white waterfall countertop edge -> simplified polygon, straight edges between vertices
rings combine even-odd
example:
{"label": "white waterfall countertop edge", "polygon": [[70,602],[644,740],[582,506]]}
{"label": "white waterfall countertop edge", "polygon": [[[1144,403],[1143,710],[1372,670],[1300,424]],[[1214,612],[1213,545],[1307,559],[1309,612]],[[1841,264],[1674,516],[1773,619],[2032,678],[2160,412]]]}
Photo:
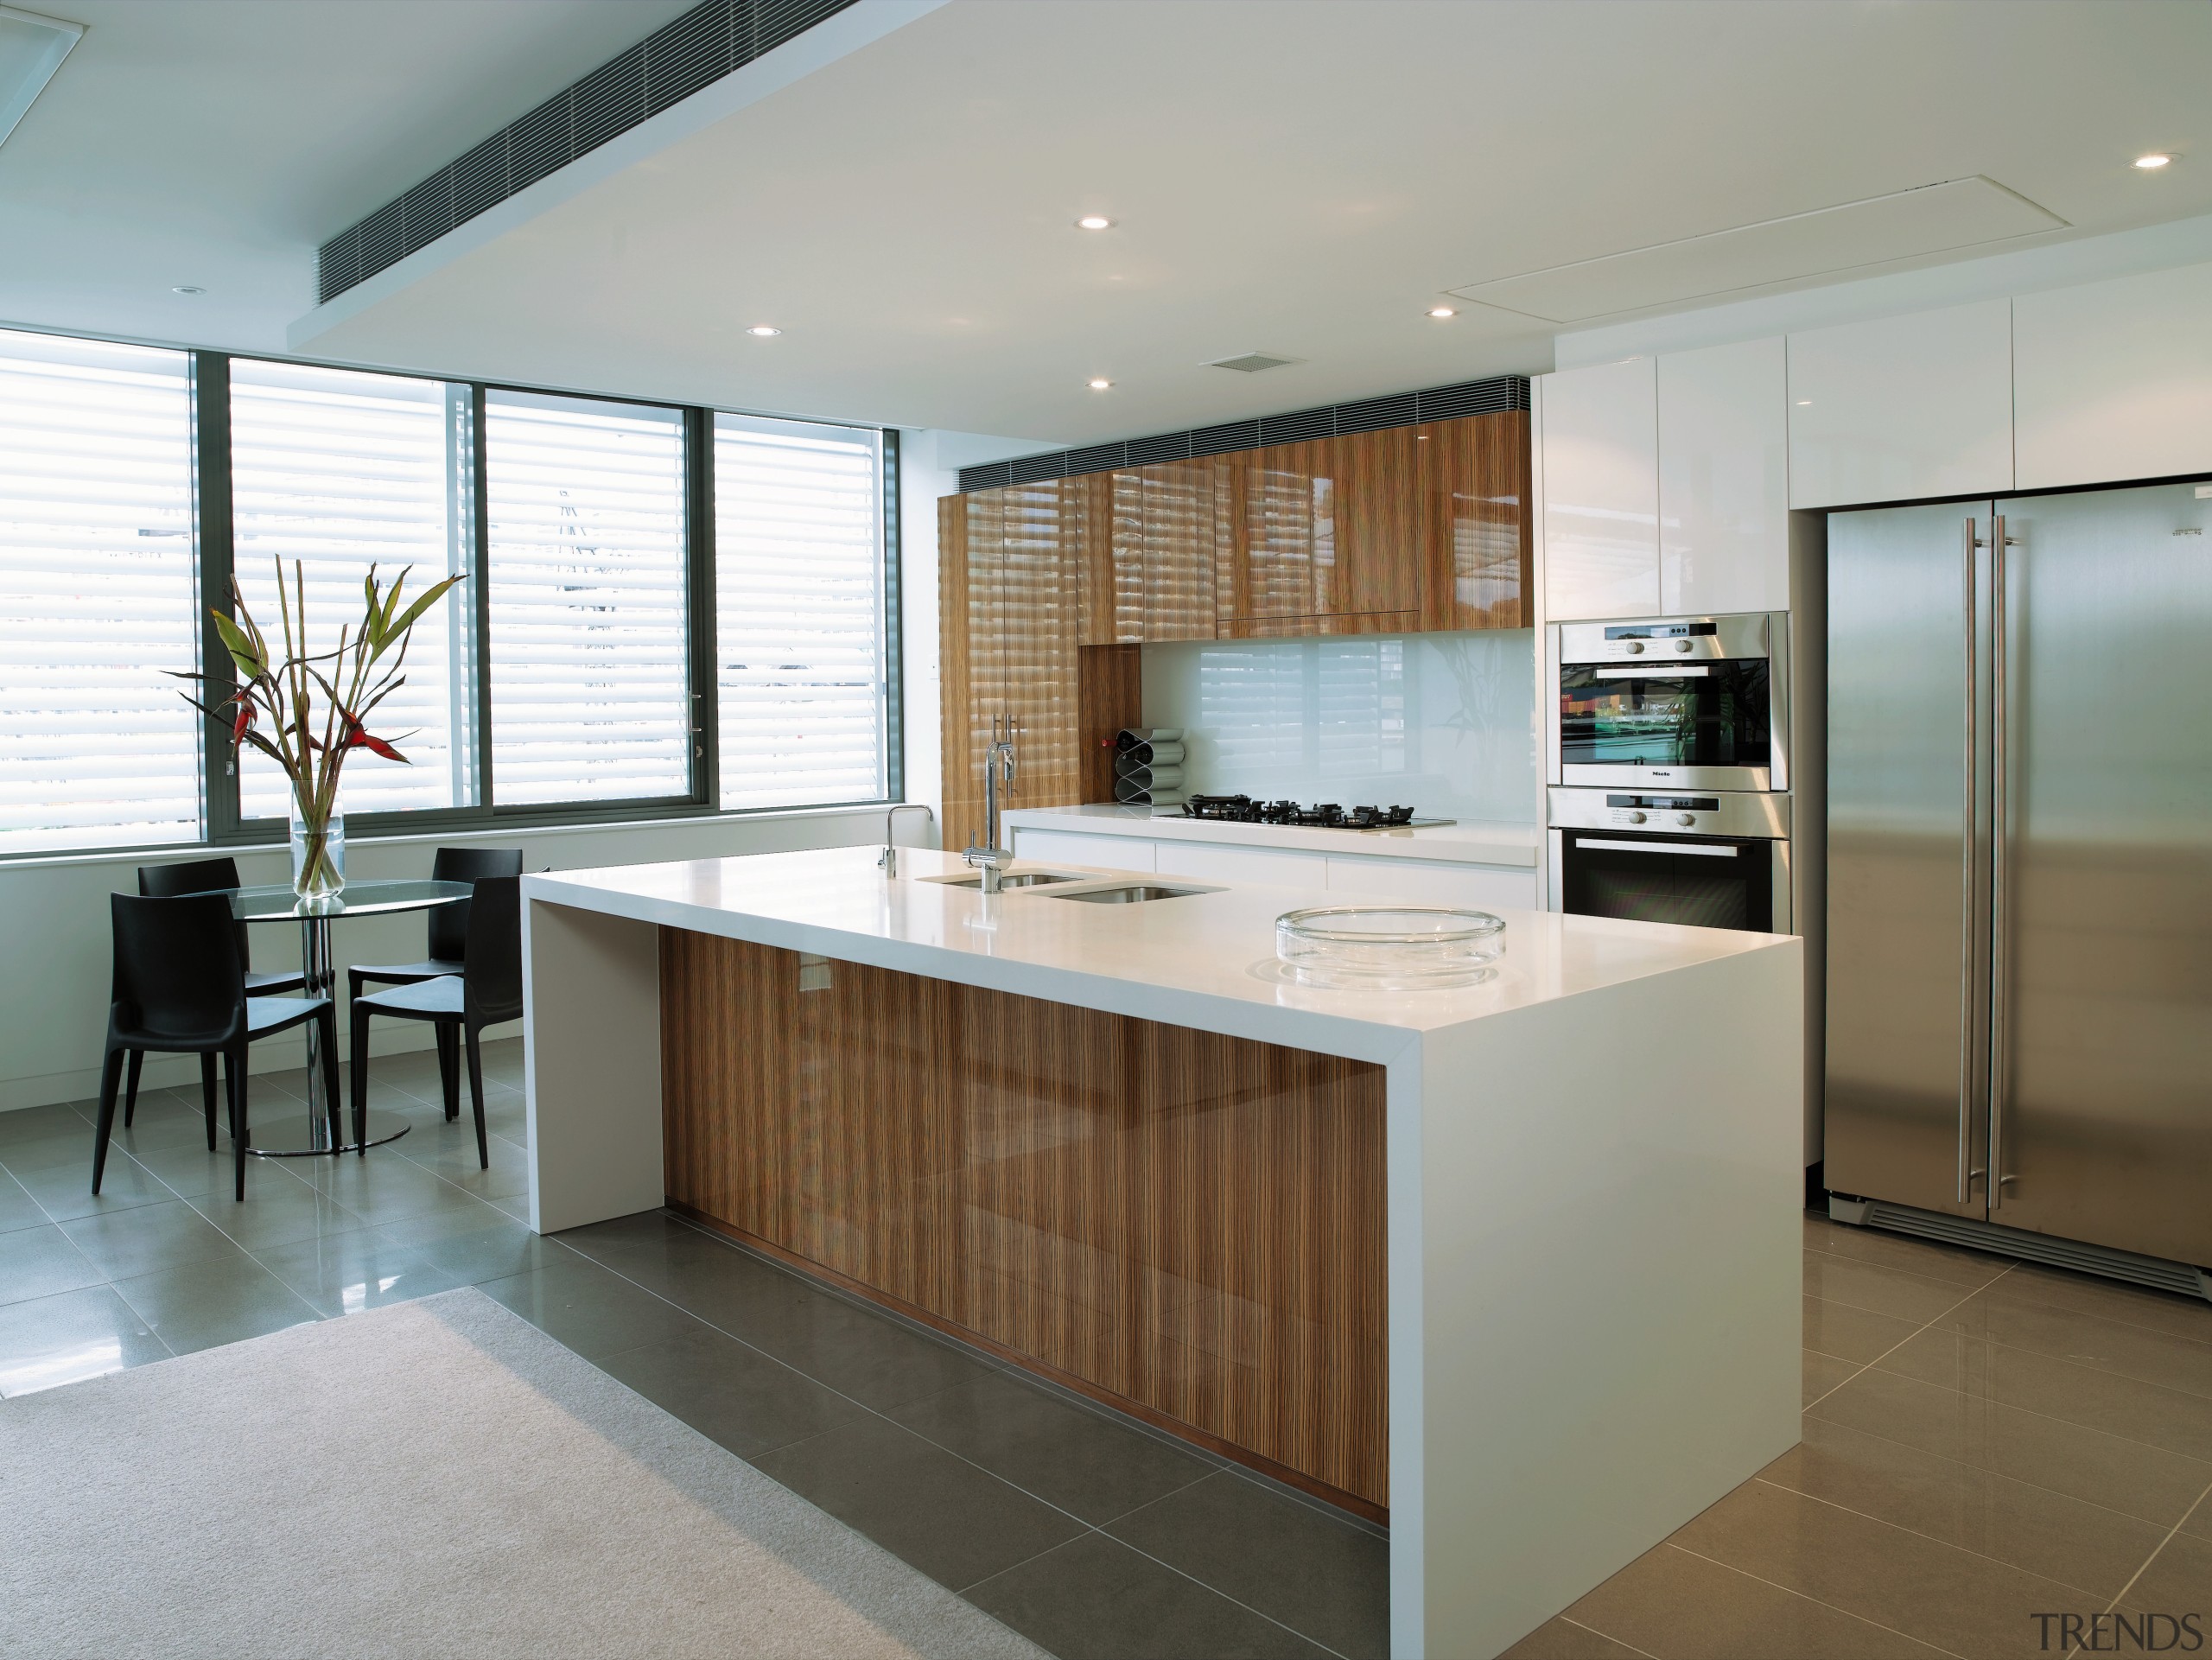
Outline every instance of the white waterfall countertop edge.
{"label": "white waterfall countertop edge", "polygon": [[1539,829],[1532,823],[1465,819],[1447,825],[1363,831],[1193,819],[1172,811],[1155,816],[1150,808],[1094,804],[1083,805],[1005,810],[1001,820],[1007,828],[1250,846],[1370,858],[1397,858],[1531,868],[1535,865]]}
{"label": "white waterfall countertop edge", "polygon": [[[1620,983],[1785,944],[1786,937],[1508,910],[1505,953],[1482,984],[1417,991],[1369,992],[1313,987],[1286,981],[1274,959],[1274,926],[1281,913],[1303,906],[1344,903],[1345,895],[1320,889],[1199,882],[1122,872],[1120,877],[1198,890],[1185,896],[1130,905],[1088,904],[1053,896],[1053,888],[1012,889],[995,896],[928,878],[972,875],[956,855],[902,848],[899,877],[888,880],[876,866],[877,848],[857,847],[529,875],[522,881],[524,898],[1281,1045],[1381,1061],[1403,1052],[1409,1039]],[[1080,872],[1090,887],[1116,880],[1114,871],[1024,859],[1012,868]]]}

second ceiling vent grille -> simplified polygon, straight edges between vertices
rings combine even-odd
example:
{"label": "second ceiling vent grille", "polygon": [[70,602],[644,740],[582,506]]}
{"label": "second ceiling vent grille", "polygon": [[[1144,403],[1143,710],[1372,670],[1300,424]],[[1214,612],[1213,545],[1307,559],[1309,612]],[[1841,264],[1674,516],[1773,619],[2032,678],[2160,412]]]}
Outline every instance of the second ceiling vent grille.
{"label": "second ceiling vent grille", "polygon": [[959,489],[964,493],[1236,451],[1482,414],[1528,410],[1530,384],[1525,376],[1509,375],[1254,419],[967,467],[959,470]]}
{"label": "second ceiling vent grille", "polygon": [[855,0],[704,0],[322,245],[319,251],[318,299],[325,303],[495,205],[852,4]]}

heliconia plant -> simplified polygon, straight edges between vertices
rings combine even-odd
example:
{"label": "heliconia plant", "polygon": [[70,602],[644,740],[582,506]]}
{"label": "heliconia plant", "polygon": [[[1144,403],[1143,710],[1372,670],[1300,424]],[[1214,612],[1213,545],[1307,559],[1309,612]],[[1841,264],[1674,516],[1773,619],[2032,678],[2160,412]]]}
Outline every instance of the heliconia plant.
{"label": "heliconia plant", "polygon": [[[232,579],[233,616],[211,607],[211,615],[234,668],[234,690],[212,706],[205,695],[182,694],[189,703],[227,730],[234,759],[248,742],[283,768],[306,844],[295,886],[303,897],[334,894],[344,884],[329,847],[340,774],[346,758],[359,748],[397,763],[409,761],[393,741],[370,733],[365,723],[377,707],[404,684],[404,665],[412,627],[433,605],[463,578],[458,574],[439,581],[400,609],[409,568],[385,587],[372,564],[364,580],[365,611],[359,626],[342,626],[334,651],[315,654],[308,651],[303,569],[296,560],[289,601],[280,560],[276,563],[283,656],[276,658]],[[167,671],[184,680],[207,683],[205,673]]]}

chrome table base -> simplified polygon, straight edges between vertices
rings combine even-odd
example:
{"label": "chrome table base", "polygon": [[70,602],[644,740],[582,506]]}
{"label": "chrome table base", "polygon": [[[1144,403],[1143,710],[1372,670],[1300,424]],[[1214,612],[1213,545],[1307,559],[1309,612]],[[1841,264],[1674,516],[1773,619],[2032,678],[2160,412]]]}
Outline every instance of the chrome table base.
{"label": "chrome table base", "polygon": [[[260,1157],[314,1156],[359,1151],[398,1139],[412,1126],[394,1113],[372,1110],[366,1116],[365,1137],[358,1142],[347,1140],[352,1118],[345,1102],[325,1100],[320,1031],[315,1021],[304,1026],[307,1109],[304,1118],[281,1119],[274,1125],[249,1123],[249,1153]],[[331,916],[308,915],[301,918],[303,996],[335,996]]]}

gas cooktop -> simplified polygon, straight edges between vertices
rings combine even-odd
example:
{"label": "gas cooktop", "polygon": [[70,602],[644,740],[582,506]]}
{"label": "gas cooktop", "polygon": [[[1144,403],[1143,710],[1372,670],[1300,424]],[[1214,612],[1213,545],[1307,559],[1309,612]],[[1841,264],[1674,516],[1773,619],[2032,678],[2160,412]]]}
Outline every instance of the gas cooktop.
{"label": "gas cooktop", "polygon": [[1181,816],[1199,820],[1364,831],[1445,825],[1454,822],[1449,819],[1417,817],[1412,807],[1360,805],[1347,809],[1337,804],[1305,805],[1288,800],[1262,802],[1244,794],[1224,796],[1192,795],[1185,803]]}

